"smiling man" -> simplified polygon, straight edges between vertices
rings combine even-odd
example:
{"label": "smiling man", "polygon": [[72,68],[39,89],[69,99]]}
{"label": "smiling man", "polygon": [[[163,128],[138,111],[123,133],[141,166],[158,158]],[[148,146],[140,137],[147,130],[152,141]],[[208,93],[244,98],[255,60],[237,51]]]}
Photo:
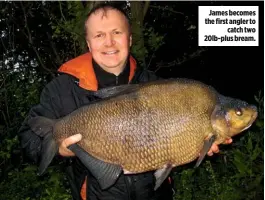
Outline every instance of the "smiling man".
{"label": "smiling man", "polygon": [[122,72],[125,67],[129,53],[129,50],[132,43],[132,37],[130,32],[129,23],[124,14],[114,9],[105,8],[105,11],[102,9],[97,10],[89,15],[85,24],[86,30],[86,41],[93,58],[98,65],[107,72],[115,74],[117,76]]}
{"label": "smiling man", "polygon": [[[120,9],[108,4],[100,4],[90,12],[85,23],[86,39],[89,52],[75,58],[63,64],[59,69],[60,75],[46,85],[42,92],[39,104],[31,109],[19,132],[19,136],[21,144],[29,158],[38,163],[42,153],[42,139],[33,132],[28,125],[28,120],[35,116],[44,116],[48,118],[60,118],[70,113],[84,105],[93,102],[96,98],[93,93],[102,88],[124,84],[128,84],[141,83],[158,79],[153,73],[137,66],[137,61],[129,54],[132,41],[132,36],[129,21],[125,13]],[[72,144],[76,143],[82,139],[82,135],[77,134],[61,141],[59,144],[58,154],[70,161],[66,171],[68,175],[72,193],[73,199],[78,200],[143,200],[172,200],[172,178],[166,179],[158,190],[154,191],[155,182],[154,171],[136,175],[121,175],[115,185],[106,190],[101,190],[96,180],[73,153],[67,147]],[[218,146],[214,145],[208,154],[210,155],[214,152],[218,152]]]}

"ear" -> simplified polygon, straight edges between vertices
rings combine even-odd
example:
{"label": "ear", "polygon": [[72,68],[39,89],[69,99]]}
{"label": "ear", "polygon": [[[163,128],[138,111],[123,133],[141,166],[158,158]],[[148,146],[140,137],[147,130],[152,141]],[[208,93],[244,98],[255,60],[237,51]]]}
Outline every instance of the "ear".
{"label": "ear", "polygon": [[130,35],[129,40],[129,44],[131,48],[132,42],[132,35]]}
{"label": "ear", "polygon": [[90,45],[88,40],[86,40],[87,46],[90,52]]}

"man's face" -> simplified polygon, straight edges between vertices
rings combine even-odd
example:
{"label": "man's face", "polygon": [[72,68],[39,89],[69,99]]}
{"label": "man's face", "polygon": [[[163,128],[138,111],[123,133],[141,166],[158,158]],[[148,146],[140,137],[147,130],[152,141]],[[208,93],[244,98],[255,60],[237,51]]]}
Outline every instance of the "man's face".
{"label": "man's face", "polygon": [[86,41],[87,39],[87,44],[94,59],[104,70],[117,74],[121,73],[125,65],[128,56],[131,43],[131,35],[129,31],[128,23],[124,15],[118,11],[114,9],[110,9],[106,10],[106,15],[103,15],[104,13],[102,9],[91,15],[90,16],[86,23],[87,30],[87,34]]}

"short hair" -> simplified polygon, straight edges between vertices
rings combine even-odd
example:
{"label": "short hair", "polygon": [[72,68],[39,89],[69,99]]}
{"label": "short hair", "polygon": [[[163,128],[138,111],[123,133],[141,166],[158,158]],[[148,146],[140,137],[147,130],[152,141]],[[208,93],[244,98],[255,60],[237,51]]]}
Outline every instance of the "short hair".
{"label": "short hair", "polygon": [[84,28],[85,38],[87,35],[87,27],[86,25],[87,21],[92,14],[95,13],[100,10],[103,10],[103,13],[102,18],[107,16],[107,11],[113,9],[119,11],[121,13],[122,13],[126,20],[128,25],[129,33],[131,33],[131,25],[130,20],[127,14],[121,7],[116,5],[117,3],[116,4],[108,2],[102,2],[93,7],[89,13],[88,14],[85,20]]}

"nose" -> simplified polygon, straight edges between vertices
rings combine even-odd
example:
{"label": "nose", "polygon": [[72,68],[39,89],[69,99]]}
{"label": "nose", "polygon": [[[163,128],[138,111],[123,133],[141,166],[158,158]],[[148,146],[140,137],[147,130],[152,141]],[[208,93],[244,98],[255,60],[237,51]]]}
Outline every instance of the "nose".
{"label": "nose", "polygon": [[112,34],[106,34],[105,42],[105,46],[109,47],[110,46],[114,45],[115,43],[115,41]]}

